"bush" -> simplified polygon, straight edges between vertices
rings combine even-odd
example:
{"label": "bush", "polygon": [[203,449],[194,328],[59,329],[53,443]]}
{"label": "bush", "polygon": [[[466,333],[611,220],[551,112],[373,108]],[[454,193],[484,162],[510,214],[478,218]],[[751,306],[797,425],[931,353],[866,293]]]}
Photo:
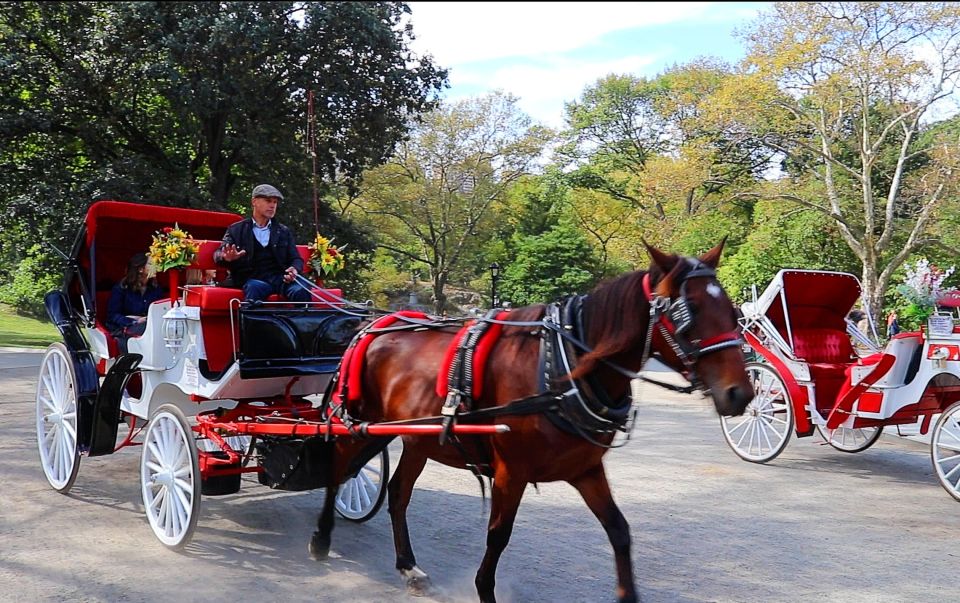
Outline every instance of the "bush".
{"label": "bush", "polygon": [[43,299],[47,292],[60,288],[61,276],[52,267],[55,263],[50,256],[47,256],[38,244],[29,249],[12,274],[12,280],[0,287],[0,301],[10,305],[16,309],[18,313],[39,318],[46,317]]}

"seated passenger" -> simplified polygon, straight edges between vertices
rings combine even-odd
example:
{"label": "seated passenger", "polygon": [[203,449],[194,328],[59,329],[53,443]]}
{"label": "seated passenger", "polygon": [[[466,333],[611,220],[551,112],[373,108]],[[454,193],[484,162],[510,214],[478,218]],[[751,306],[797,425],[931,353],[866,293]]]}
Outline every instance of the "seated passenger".
{"label": "seated passenger", "polygon": [[143,253],[137,253],[128,261],[126,274],[122,281],[112,288],[108,304],[106,325],[117,342],[121,353],[127,353],[127,339],[142,335],[145,331],[147,310],[152,302],[164,298],[165,294],[154,279],[148,278],[146,266],[148,257]]}
{"label": "seated passenger", "polygon": [[254,188],[252,194],[252,216],[237,222],[228,227],[220,247],[214,254],[215,262],[230,266],[232,286],[243,289],[246,301],[264,300],[272,294],[282,294],[288,301],[307,302],[311,300],[311,293],[294,279],[303,269],[303,261],[297,250],[291,230],[274,219],[279,202],[283,197],[279,190],[270,185],[262,184]]}

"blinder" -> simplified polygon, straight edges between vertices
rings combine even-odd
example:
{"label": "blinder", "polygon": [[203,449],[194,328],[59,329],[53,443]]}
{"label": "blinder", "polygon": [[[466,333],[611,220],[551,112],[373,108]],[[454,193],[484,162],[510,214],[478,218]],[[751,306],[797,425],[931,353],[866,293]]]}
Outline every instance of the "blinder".
{"label": "blinder", "polygon": [[650,325],[648,329],[647,344],[648,349],[655,324],[664,338],[687,369],[691,382],[697,383],[694,367],[697,361],[705,355],[728,348],[740,346],[740,335],[736,332],[729,332],[702,340],[690,340],[686,334],[694,325],[695,314],[687,300],[687,284],[690,279],[703,277],[716,278],[715,270],[702,262],[688,259],[693,267],[682,276],[679,294],[675,299],[653,294],[649,273],[644,276],[643,285],[645,294],[650,304]]}

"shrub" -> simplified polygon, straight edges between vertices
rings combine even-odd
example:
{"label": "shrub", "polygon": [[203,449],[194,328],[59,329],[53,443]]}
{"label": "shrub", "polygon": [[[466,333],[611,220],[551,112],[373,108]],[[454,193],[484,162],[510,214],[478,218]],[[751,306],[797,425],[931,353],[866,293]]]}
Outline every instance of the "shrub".
{"label": "shrub", "polygon": [[20,262],[12,274],[12,278],[10,282],[0,286],[0,301],[9,304],[22,314],[41,318],[46,316],[43,299],[47,292],[60,288],[61,276],[53,267],[55,263],[51,257],[45,254],[39,244],[28,249],[26,256]]}

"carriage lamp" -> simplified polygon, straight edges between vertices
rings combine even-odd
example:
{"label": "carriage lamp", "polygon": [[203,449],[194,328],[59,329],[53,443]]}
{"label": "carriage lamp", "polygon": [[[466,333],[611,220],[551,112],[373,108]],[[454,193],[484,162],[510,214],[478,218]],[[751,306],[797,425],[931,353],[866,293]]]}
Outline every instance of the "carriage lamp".
{"label": "carriage lamp", "polygon": [[163,315],[163,337],[166,348],[170,349],[172,353],[176,354],[182,349],[186,332],[187,322],[187,317],[178,304],[174,306]]}
{"label": "carriage lamp", "polygon": [[500,267],[497,262],[493,262],[489,267],[491,278],[491,307],[497,307],[499,304],[499,300],[497,294],[497,285],[500,273]]}

